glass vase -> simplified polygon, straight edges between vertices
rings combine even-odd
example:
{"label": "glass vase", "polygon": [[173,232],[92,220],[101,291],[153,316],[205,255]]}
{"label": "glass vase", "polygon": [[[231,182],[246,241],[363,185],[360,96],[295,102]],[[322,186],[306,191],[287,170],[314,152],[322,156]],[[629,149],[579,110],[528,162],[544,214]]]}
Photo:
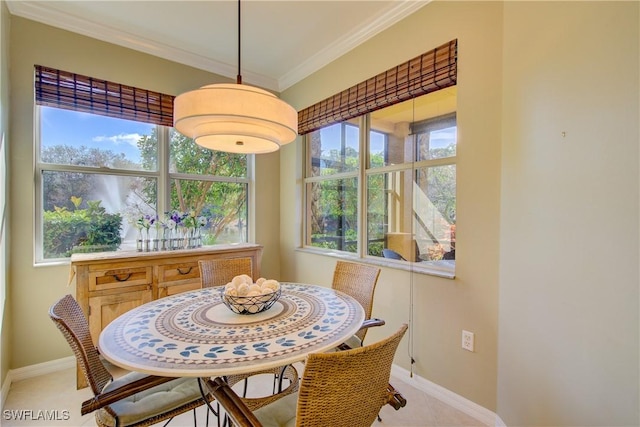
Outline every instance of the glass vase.
{"label": "glass vase", "polygon": [[171,242],[171,248],[172,250],[176,250],[180,248],[180,241],[179,234],[178,230],[174,230],[172,231]]}
{"label": "glass vase", "polygon": [[142,252],[143,250],[143,241],[142,230],[140,229],[138,229],[138,233],[136,241],[136,251],[138,252]]}
{"label": "glass vase", "polygon": [[193,228],[189,230],[189,243],[188,247],[192,249],[197,247],[196,229],[194,228]]}
{"label": "glass vase", "polygon": [[145,229],[146,233],[144,234],[143,251],[145,252],[149,252],[151,249],[151,242],[149,234],[149,229]]}
{"label": "glass vase", "polygon": [[161,231],[159,228],[155,228],[153,237],[151,250],[154,251],[159,251],[160,249],[160,243]]}
{"label": "glass vase", "polygon": [[196,246],[197,248],[202,247],[202,233],[201,228],[197,228],[196,233]]}
{"label": "glass vase", "polygon": [[161,241],[161,250],[163,251],[171,249],[170,244],[170,231],[168,228],[164,228],[166,229],[163,229],[163,233]]}

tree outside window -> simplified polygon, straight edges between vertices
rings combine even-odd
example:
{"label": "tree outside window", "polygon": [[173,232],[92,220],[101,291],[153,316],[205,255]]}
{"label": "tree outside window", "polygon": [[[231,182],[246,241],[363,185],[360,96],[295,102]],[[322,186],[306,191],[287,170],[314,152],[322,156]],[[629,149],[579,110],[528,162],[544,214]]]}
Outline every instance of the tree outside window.
{"label": "tree outside window", "polygon": [[357,208],[358,193],[359,143],[359,127],[347,122],[333,125],[312,133],[308,136],[310,156],[309,160],[308,173],[312,178],[306,183],[307,205],[307,245],[321,248],[356,253],[357,249],[358,215]]}
{"label": "tree outside window", "polygon": [[44,106],[38,106],[38,115],[40,127],[36,167],[37,187],[41,215],[37,219],[39,232],[37,260],[42,261],[69,257],[72,253],[134,249],[137,230],[137,220],[146,215],[156,221],[163,221],[166,211],[192,212],[208,219],[203,229],[204,243],[209,244],[247,241],[248,189],[247,156],[203,150],[191,140],[167,127]]}
{"label": "tree outside window", "polygon": [[[305,241],[307,246],[354,253],[361,257],[375,257],[394,256],[394,262],[414,262],[416,266],[453,269],[455,264],[456,184],[457,127],[455,109],[455,88],[450,88],[444,93],[429,94],[375,111],[366,116],[322,128],[307,135],[308,163],[305,181],[307,204],[307,223]],[[360,233],[358,205],[365,210],[366,227]],[[358,149],[360,130],[366,127],[365,152]],[[364,170],[364,182],[360,182],[360,170]]]}

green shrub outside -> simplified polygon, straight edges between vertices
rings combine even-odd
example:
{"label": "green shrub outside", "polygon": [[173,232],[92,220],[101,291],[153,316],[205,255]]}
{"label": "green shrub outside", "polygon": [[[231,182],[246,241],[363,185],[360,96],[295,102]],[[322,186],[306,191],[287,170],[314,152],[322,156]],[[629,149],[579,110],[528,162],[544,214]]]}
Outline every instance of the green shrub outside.
{"label": "green shrub outside", "polygon": [[383,242],[373,242],[369,244],[368,254],[371,256],[376,256],[381,257],[383,256],[382,251],[384,247],[384,246]]}
{"label": "green shrub outside", "polygon": [[68,257],[73,253],[80,253],[118,250],[121,243],[122,216],[118,213],[109,215],[99,201],[87,201],[87,207],[83,209],[78,208],[83,201],[79,198],[72,197],[71,199],[75,207],[73,211],[63,208],[55,207],[53,211],[44,211],[43,216],[43,244],[44,258],[59,258]]}

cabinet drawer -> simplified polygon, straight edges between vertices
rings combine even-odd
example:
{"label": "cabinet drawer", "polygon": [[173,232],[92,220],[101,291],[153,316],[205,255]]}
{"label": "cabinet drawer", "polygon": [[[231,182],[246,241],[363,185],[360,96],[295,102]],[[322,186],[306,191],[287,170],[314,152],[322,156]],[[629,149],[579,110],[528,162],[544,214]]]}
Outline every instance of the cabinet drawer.
{"label": "cabinet drawer", "polygon": [[185,284],[200,284],[200,275],[198,262],[194,260],[195,261],[187,261],[180,263],[167,264],[158,266],[158,286],[160,287],[173,286]]}
{"label": "cabinet drawer", "polygon": [[153,281],[152,266],[138,266],[140,267],[119,268],[91,271],[89,273],[89,291],[95,291],[119,288],[140,285],[150,285]]}
{"label": "cabinet drawer", "polygon": [[90,331],[94,343],[97,344],[100,332],[114,319],[130,310],[143,304],[152,301],[152,290],[130,291],[109,295],[105,295],[88,298],[89,305]]}
{"label": "cabinet drawer", "polygon": [[157,297],[162,298],[167,296],[189,291],[200,289],[201,285],[200,281],[195,282],[185,283],[176,285],[166,286],[158,286],[158,293]]}

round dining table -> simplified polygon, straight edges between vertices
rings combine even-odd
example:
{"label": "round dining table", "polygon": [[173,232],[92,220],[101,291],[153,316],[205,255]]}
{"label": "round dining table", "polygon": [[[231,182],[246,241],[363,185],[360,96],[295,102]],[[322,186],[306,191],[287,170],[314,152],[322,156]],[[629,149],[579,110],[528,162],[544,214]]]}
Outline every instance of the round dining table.
{"label": "round dining table", "polygon": [[182,377],[212,377],[248,373],[295,363],[304,359],[309,353],[326,351],[335,347],[356,333],[365,319],[363,307],[351,296],[324,286],[295,283],[281,283],[281,296],[268,310],[254,314],[235,314],[223,303],[220,288],[205,288],[169,296],[144,304],[125,313],[112,321],[100,334],[98,346],[100,353],[110,362],[125,369],[159,376]]}

